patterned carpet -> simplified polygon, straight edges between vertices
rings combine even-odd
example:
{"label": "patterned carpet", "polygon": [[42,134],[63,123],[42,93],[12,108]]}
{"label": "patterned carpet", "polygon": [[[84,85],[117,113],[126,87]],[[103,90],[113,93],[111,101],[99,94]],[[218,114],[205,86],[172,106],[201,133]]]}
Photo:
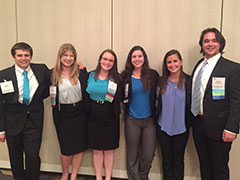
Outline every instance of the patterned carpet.
{"label": "patterned carpet", "polygon": [[[41,172],[40,179],[41,180],[60,180],[61,178],[61,174],[59,173],[45,172]],[[0,180],[14,180],[12,176],[12,174],[10,170],[2,169],[0,169]],[[90,176],[78,175],[77,180],[95,180],[95,176]],[[112,180],[122,180],[124,179],[112,178]]]}

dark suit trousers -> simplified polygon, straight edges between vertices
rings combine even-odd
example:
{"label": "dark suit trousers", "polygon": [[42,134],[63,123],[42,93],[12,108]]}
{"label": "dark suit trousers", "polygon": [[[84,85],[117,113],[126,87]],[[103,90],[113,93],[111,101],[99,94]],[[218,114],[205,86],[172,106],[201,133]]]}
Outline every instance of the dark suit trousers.
{"label": "dark suit trousers", "polygon": [[162,131],[160,126],[158,124],[157,126],[157,132],[160,145],[162,154],[162,158],[163,176],[163,180],[183,180],[184,178],[184,158],[185,148],[188,140],[189,134],[189,130],[184,133],[178,135],[170,136],[163,131]]}
{"label": "dark suit trousers", "polygon": [[193,120],[192,124],[193,128],[193,136],[195,145],[200,163],[200,167],[201,177],[202,180],[229,180],[229,169],[228,165],[229,159],[229,154],[231,147],[232,143],[228,143],[224,142],[221,140],[214,140],[208,137],[204,126],[204,118],[198,116]]}
{"label": "dark suit trousers", "polygon": [[[11,167],[13,174],[15,180],[39,180],[40,168],[40,161],[39,152],[41,143],[42,135],[42,130],[36,127],[32,120],[30,116],[28,114],[25,124],[24,128],[21,133],[15,136],[13,136],[7,135],[7,143],[9,152]],[[24,172],[24,164],[23,153],[25,153],[25,166],[26,170]]]}

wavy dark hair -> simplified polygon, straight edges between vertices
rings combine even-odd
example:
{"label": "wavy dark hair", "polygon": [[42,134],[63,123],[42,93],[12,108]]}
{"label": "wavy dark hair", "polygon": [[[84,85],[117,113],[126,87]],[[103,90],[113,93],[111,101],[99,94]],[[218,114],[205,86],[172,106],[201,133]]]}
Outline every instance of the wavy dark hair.
{"label": "wavy dark hair", "polygon": [[118,72],[117,62],[117,58],[116,54],[113,50],[109,49],[107,49],[103,51],[100,55],[98,60],[98,64],[95,70],[94,71],[95,73],[94,78],[96,82],[97,79],[101,69],[100,60],[101,60],[103,55],[108,52],[109,53],[113,55],[114,59],[114,64],[112,68],[109,72],[108,74],[108,78],[112,78],[114,81],[118,81],[120,78],[120,76]]}
{"label": "wavy dark hair", "polygon": [[[160,91],[161,94],[164,94],[166,90],[168,78],[169,78],[170,72],[167,67],[167,58],[172,55],[177,55],[180,60],[181,61],[182,61],[182,57],[178,50],[173,49],[171,50],[170,50],[165,54],[162,67],[162,77],[159,82],[161,88]],[[181,66],[180,70],[180,74],[178,84],[178,89],[182,89],[184,82],[185,84],[185,79],[183,71],[183,66]]]}
{"label": "wavy dark hair", "polygon": [[134,69],[134,67],[131,61],[133,52],[139,50],[143,53],[144,58],[144,62],[142,66],[141,73],[141,81],[143,85],[144,89],[150,89],[151,85],[151,78],[149,64],[147,55],[145,51],[142,47],[137,45],[138,46],[135,46],[129,51],[127,59],[125,65],[125,69],[122,73],[124,87],[130,80],[131,76]]}
{"label": "wavy dark hair", "polygon": [[225,46],[226,42],[226,41],[222,34],[218,29],[214,28],[208,28],[204,30],[201,32],[200,41],[199,39],[199,44],[201,47],[200,54],[201,52],[204,56],[205,55],[205,51],[204,53],[202,46],[204,35],[209,32],[211,32],[215,33],[216,38],[217,42],[221,43],[220,44],[220,48],[219,51],[222,55],[224,53],[223,50]]}

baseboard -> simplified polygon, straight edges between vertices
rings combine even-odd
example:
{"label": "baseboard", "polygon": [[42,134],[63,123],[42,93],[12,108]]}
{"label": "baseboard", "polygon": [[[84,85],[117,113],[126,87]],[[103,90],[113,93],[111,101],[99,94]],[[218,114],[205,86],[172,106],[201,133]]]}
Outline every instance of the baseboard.
{"label": "baseboard", "polygon": [[[52,172],[57,172],[61,173],[62,172],[61,165],[57,164],[50,164],[42,163],[41,166],[41,171]],[[86,175],[94,175],[94,168],[92,167],[80,167],[79,174]],[[121,170],[113,169],[113,175],[111,176],[118,178],[123,178],[127,179],[127,175],[125,170]],[[154,173],[150,172],[149,177],[150,180],[157,180],[162,179],[162,175],[159,173]],[[9,161],[2,161],[1,159],[0,164],[0,168],[9,169],[10,169],[10,165]],[[200,180],[200,178],[198,177],[189,176],[185,176],[184,179],[187,180]]]}

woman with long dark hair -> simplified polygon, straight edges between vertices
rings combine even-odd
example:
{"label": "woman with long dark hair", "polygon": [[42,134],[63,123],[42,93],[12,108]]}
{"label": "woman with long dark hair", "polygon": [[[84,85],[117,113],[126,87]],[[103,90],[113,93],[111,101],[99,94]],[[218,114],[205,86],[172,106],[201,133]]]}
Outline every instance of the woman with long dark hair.
{"label": "woman with long dark hair", "polygon": [[164,58],[162,68],[162,76],[159,81],[159,87],[157,92],[158,96],[157,101],[157,110],[156,114],[157,126],[157,132],[162,154],[163,180],[183,180],[184,176],[184,155],[185,149],[189,135],[190,117],[189,103],[188,88],[190,80],[190,76],[183,72],[183,61],[181,56],[178,51],[173,49],[167,52]]}
{"label": "woman with long dark hair", "polygon": [[108,49],[103,51],[99,57],[98,64],[95,70],[90,73],[88,81],[87,89],[90,99],[90,105],[88,114],[87,137],[87,143],[89,148],[93,149],[93,162],[96,175],[96,180],[102,180],[102,168],[104,163],[105,171],[105,180],[110,180],[111,178],[112,171],[114,159],[114,149],[118,148],[119,144],[119,126],[120,104],[120,98],[122,86],[121,79],[117,69],[117,57],[114,51]]}
{"label": "woman with long dark hair", "polygon": [[122,73],[122,77],[124,82],[124,87],[125,89],[123,102],[126,104],[125,117],[125,130],[127,153],[127,172],[129,180],[147,180],[153,158],[154,157],[156,142],[156,128],[154,119],[155,111],[155,104],[156,90],[158,75],[156,71],[149,68],[148,60],[147,55],[144,49],[140,46],[134,46],[130,51],[127,58],[125,69]]}

